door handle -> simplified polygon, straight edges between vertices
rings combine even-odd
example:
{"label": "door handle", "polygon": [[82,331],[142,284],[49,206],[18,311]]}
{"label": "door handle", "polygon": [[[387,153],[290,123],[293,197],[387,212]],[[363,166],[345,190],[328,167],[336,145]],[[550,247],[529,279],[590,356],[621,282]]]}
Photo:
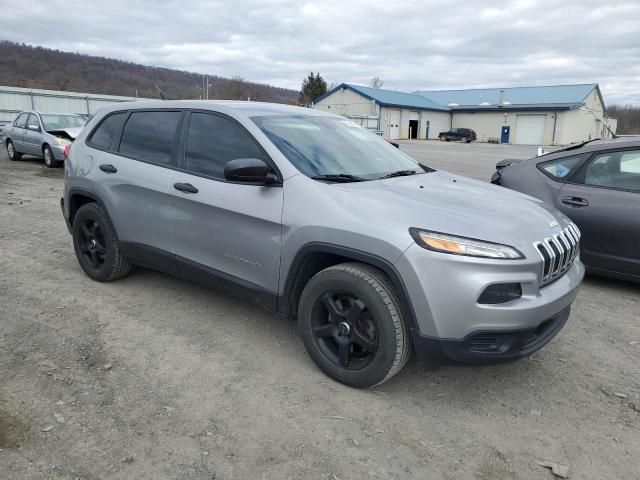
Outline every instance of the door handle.
{"label": "door handle", "polygon": [[110,173],[109,174],[118,172],[117,171],[117,168],[110,164],[103,164],[99,166],[99,169],[106,173]]}
{"label": "door handle", "polygon": [[565,197],[562,199],[562,203],[568,205],[579,207],[584,207],[589,205],[589,203],[586,199],[578,197]]}
{"label": "door handle", "polygon": [[174,186],[175,189],[186,193],[198,193],[198,189],[189,183],[175,183]]}

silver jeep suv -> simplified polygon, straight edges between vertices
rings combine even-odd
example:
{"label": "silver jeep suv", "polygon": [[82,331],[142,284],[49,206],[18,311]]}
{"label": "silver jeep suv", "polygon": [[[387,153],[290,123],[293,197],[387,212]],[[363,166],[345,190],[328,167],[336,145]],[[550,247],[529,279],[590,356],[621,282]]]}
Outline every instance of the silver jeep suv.
{"label": "silver jeep suv", "polygon": [[580,232],[561,212],[526,195],[422,166],[388,143],[344,117],[298,107],[248,102],[163,101],[122,104],[104,109],[94,117],[73,144],[65,164],[65,191],[61,203],[80,266],[95,281],[111,281],[128,274],[133,265],[152,268],[206,284],[248,299],[273,312],[296,319],[304,345],[315,363],[329,376],[350,386],[367,387],[382,383],[400,371],[413,351],[429,362],[488,363],[516,359],[536,351],[552,339],[565,324],[585,270],[578,257]]}

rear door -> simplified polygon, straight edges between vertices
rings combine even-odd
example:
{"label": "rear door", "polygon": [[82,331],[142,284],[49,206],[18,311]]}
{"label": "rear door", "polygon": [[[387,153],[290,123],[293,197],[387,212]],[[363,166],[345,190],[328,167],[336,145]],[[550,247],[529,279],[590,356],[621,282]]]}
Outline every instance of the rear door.
{"label": "rear door", "polygon": [[557,200],[557,206],[576,223],[582,232],[582,254],[584,262],[591,267],[634,275],[640,275],[640,149],[634,150],[615,150],[599,153],[590,158],[560,191]]}
{"label": "rear door", "polygon": [[104,119],[88,140],[93,158],[95,179],[92,183],[100,188],[99,196],[105,204],[126,254],[142,264],[175,272],[175,262],[173,258],[170,222],[168,189],[172,171],[176,164],[177,142],[184,112],[173,110],[159,110],[113,113]]}
{"label": "rear door", "polygon": [[[234,120],[221,114],[193,111],[188,118],[181,150],[185,152],[180,160],[179,171],[173,172],[170,189],[171,217],[174,247],[182,273],[192,278],[223,288],[238,287],[236,292],[270,308],[274,308],[277,289],[280,258],[283,188],[279,186],[258,186],[227,182],[224,177],[224,166],[228,161],[239,158],[258,158],[270,162],[266,154],[248,131]],[[184,189],[185,184],[193,188],[189,191]]]}

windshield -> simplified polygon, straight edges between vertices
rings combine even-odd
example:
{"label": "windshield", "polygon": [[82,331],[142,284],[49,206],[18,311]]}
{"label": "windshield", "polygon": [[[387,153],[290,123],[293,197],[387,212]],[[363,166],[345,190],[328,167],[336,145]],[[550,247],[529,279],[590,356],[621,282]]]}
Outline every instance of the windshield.
{"label": "windshield", "polygon": [[346,118],[297,115],[295,116],[269,116],[251,117],[253,121],[296,168],[306,175],[312,177],[327,175],[345,175],[367,180],[376,179],[394,172],[411,170],[420,173],[425,173],[417,162],[378,136]]}
{"label": "windshield", "polygon": [[83,127],[87,120],[78,115],[45,114],[41,114],[43,125],[45,130],[58,130],[62,129]]}

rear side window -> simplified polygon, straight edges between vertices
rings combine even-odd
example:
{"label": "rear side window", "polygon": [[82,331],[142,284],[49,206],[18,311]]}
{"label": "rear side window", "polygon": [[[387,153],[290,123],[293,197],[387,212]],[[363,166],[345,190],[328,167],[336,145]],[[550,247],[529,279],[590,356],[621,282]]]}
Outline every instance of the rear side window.
{"label": "rear side window", "polygon": [[264,155],[249,133],[232,120],[216,115],[201,113],[191,113],[186,143],[185,158],[185,168],[191,172],[216,178],[224,179],[224,167],[228,161],[240,158],[257,158],[265,160]]}
{"label": "rear side window", "polygon": [[101,123],[93,133],[89,141],[90,145],[96,148],[107,150],[111,146],[114,139],[119,132],[123,121],[126,117],[127,113],[123,112],[123,113],[112,114],[102,121]]}
{"label": "rear side window", "polygon": [[14,126],[21,128],[26,128],[26,122],[28,117],[28,113],[24,113],[20,115],[19,115],[16,120],[14,124]]}
{"label": "rear side window", "polygon": [[586,154],[582,154],[580,155],[570,156],[538,164],[538,168],[551,177],[559,180],[568,177],[588,155]]}
{"label": "rear side window", "polygon": [[155,163],[170,164],[173,145],[177,129],[181,116],[181,112],[157,111],[132,112],[124,127],[120,144],[119,152],[124,155]]}

